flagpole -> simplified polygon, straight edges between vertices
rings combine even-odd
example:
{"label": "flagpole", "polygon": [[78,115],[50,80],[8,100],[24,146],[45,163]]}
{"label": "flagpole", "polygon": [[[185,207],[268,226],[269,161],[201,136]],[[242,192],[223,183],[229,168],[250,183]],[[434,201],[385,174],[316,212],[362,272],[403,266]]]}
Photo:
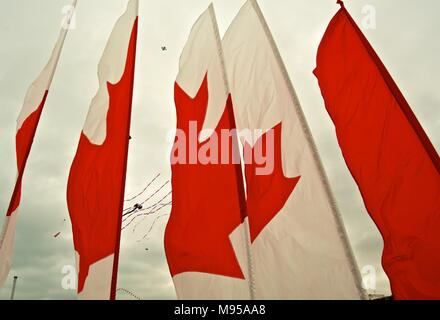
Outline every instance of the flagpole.
{"label": "flagpole", "polygon": [[[255,289],[254,274],[252,258],[252,254],[250,246],[250,233],[248,225],[244,222],[247,215],[247,209],[245,192],[242,165],[242,160],[239,165],[235,165],[236,171],[237,185],[239,200],[241,218],[242,218],[245,229],[245,242],[248,266],[248,277],[250,297],[251,300],[255,300]],[[224,54],[216,17],[214,8],[211,2],[209,9],[213,23],[214,31],[216,37],[217,47],[219,51],[220,61],[222,68],[224,83],[229,100],[230,98],[230,89],[228,81],[224,58]],[[240,155],[238,135],[234,135],[235,139],[235,144],[233,141],[233,152],[232,157],[236,154]],[[236,122],[233,108],[233,104],[231,110],[228,110],[229,118],[232,127],[236,128]]]}
{"label": "flagpole", "polygon": [[312,154],[322,182],[323,182],[326,194],[331,205],[334,218],[338,229],[338,233],[343,244],[346,256],[350,262],[351,270],[354,277],[357,290],[361,299],[366,299],[366,294],[362,286],[362,278],[357,265],[351,246],[349,242],[347,233],[343,223],[341,215],[338,208],[320,157],[315,143],[297,95],[287,71],[287,70],[269,27],[259,6],[256,0],[250,0],[257,14],[269,41],[289,90],[298,117],[307,140],[312,149]]}
{"label": "flagpole", "polygon": [[127,127],[126,137],[127,141],[126,146],[124,164],[124,171],[121,191],[120,200],[120,204],[118,214],[117,232],[113,265],[112,280],[111,285],[110,296],[110,300],[116,300],[117,283],[118,269],[119,265],[120,245],[121,234],[122,230],[123,208],[124,201],[126,180],[126,176],[128,164],[128,155],[130,136],[131,115],[132,111],[133,94],[134,86],[135,66],[136,58],[137,42],[139,11],[138,6],[139,4],[137,0],[137,16],[134,25],[135,26],[134,35],[133,35],[135,39],[134,43],[133,56],[133,64],[130,94],[129,111],[127,119],[128,122]]}
{"label": "flagpole", "polygon": [[11,292],[10,300],[14,300],[15,295],[16,285],[18,278],[18,276],[14,276],[13,279],[13,284]]}

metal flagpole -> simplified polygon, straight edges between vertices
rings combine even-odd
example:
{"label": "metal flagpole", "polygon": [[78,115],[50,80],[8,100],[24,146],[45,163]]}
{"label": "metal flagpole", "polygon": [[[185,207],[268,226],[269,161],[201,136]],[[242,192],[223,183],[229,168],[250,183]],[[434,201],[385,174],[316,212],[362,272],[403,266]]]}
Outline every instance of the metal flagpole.
{"label": "metal flagpole", "polygon": [[14,276],[13,279],[13,284],[11,293],[10,300],[14,300],[15,293],[17,280],[18,280],[18,276]]}
{"label": "metal flagpole", "polygon": [[275,42],[272,34],[260,8],[256,0],[250,0],[254,9],[258,16],[280,67],[290,92],[291,97],[295,106],[295,110],[306,136],[308,142],[312,149],[314,160],[325,188],[326,194],[331,205],[333,214],[343,246],[344,246],[346,256],[350,262],[352,273],[355,279],[356,285],[361,299],[366,299],[366,294],[362,286],[362,278],[357,265],[342,219],[333,194],[315,143],[297,95]]}

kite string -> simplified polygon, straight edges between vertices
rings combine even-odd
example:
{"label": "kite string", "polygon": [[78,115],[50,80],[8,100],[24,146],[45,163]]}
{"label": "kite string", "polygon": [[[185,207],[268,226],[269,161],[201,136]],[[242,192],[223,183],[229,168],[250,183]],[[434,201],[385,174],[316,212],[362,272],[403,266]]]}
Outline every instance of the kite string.
{"label": "kite string", "polygon": [[160,211],[164,208],[170,205],[171,205],[171,201],[167,203],[161,203],[159,208],[156,209],[146,213],[141,213],[136,216],[137,217],[145,216],[141,220],[137,222],[133,228],[133,232],[135,232],[137,228],[148,216],[156,213]]}
{"label": "kite string", "polygon": [[[171,190],[163,197],[158,201],[151,205],[147,207],[143,208],[142,205],[158,192],[161,190],[159,188],[152,196],[141,204],[136,204],[135,206],[125,209],[123,215],[122,214],[123,219],[122,222],[124,222],[134,214],[138,212],[143,212],[147,210],[148,209],[155,209],[158,205],[162,204],[160,203],[171,194]],[[131,211],[126,211],[129,210]]]}
{"label": "kite string", "polygon": [[147,185],[141,192],[134,196],[129,198],[129,199],[124,200],[124,202],[128,202],[132,201],[142,195],[151,185],[161,174],[159,172]]}
{"label": "kite string", "polygon": [[167,185],[170,181],[168,180],[159,188],[145,200],[139,204],[143,205],[148,201],[153,197]]}
{"label": "kite string", "polygon": [[128,290],[124,288],[119,288],[115,291],[121,291],[133,297],[138,300],[143,300],[143,299],[139,297],[135,294]]}
{"label": "kite string", "polygon": [[155,218],[149,229],[146,234],[145,234],[141,240],[143,240],[152,232],[153,228],[158,220],[163,217],[168,216],[171,214],[169,213],[165,214],[163,214],[155,217]]}
{"label": "kite string", "polygon": [[[171,205],[171,201],[170,201],[166,203],[159,202],[155,205],[156,206],[149,211],[145,212],[144,213],[145,210],[136,212],[139,213],[133,217],[126,217],[123,221],[124,223],[127,219],[131,218],[131,219],[127,224],[126,223],[122,229],[123,230],[126,228],[135,221],[138,217],[145,216],[144,219],[141,220],[141,222],[148,216],[158,212],[165,207]],[[161,206],[160,207],[156,209],[157,206]],[[139,224],[136,224],[135,229],[136,227]]]}

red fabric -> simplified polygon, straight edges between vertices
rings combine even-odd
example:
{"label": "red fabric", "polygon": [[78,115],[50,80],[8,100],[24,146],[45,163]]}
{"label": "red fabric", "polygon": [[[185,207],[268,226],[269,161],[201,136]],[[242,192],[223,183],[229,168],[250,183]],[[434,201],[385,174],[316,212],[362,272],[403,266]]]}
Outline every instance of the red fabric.
{"label": "red fabric", "polygon": [[16,134],[16,146],[17,164],[18,174],[16,182],[6,216],[10,216],[18,207],[20,203],[21,195],[21,190],[22,180],[26,164],[33,142],[38,125],[41,115],[48,93],[47,89],[44,94],[43,98],[40,104],[37,109],[26,118],[21,127]]}
{"label": "red fabric", "polygon": [[84,133],[81,134],[78,149],[70,171],[67,190],[67,201],[72,225],[75,250],[79,253],[80,259],[78,282],[78,293],[82,291],[90,266],[94,263],[115,253],[119,250],[119,240],[121,224],[122,206],[124,191],[131,111],[137,31],[137,18],[132,31],[128,51],[125,69],[121,79],[116,85],[108,83],[109,105],[106,122],[107,126],[106,138],[102,145],[92,144]]}
{"label": "red fabric", "polygon": [[317,67],[315,71],[327,109],[335,125],[339,144],[348,167],[357,183],[368,211],[381,233],[384,241],[382,264],[390,280],[393,294],[396,299],[440,299],[440,162],[439,157],[406,101],[384,66],[345,8],[341,8],[330,23],[318,50]]}
{"label": "red fabric", "polygon": [[[190,146],[191,138],[189,134],[190,121],[197,121],[197,138],[201,130],[205,117],[208,101],[208,94],[207,75],[204,80],[198,93],[193,100],[175,83],[175,102],[177,114],[177,128],[186,132],[186,163],[172,164],[172,188],[173,192],[172,209],[165,233],[165,248],[170,272],[172,276],[185,272],[201,272],[245,279],[237,259],[229,236],[243,221],[245,208],[241,194],[244,198],[240,165],[234,165],[231,161],[234,137],[228,138],[230,159],[229,164],[201,164],[198,160],[196,164],[189,164],[190,157],[194,157],[209,142],[211,138],[202,143],[196,142],[196,146]],[[223,114],[215,130],[219,138],[217,142],[220,160],[223,141],[220,137],[221,130],[235,128],[235,124],[232,117],[232,103],[229,96]],[[178,152],[178,148],[173,148],[173,152]]]}
{"label": "red fabric", "polygon": [[[244,154],[251,154],[252,161],[247,162],[245,166],[245,172],[247,187],[247,210],[249,218],[251,243],[253,242],[270,221],[276,216],[283,207],[299,181],[300,176],[292,178],[286,178],[283,172],[282,163],[281,142],[282,124],[280,123],[272,129],[273,144],[273,148],[267,149],[268,139],[268,133],[265,133],[256,143],[253,147],[246,143],[244,147]],[[263,167],[268,164],[259,165],[255,154],[261,154],[261,150],[273,151],[273,173],[263,175],[256,172],[258,167]]]}

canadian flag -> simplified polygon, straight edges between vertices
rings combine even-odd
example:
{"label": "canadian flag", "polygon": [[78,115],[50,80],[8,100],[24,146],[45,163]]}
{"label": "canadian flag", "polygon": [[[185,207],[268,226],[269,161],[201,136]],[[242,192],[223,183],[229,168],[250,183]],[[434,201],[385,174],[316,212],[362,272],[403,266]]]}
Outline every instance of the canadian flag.
{"label": "canadian flag", "polygon": [[342,7],[330,22],[319,48],[317,58],[317,67],[314,72],[318,79],[327,109],[335,125],[339,144],[348,167],[358,185],[367,209],[382,235],[384,242],[382,265],[389,278],[394,299],[440,299],[440,158],[398,87],[375,52],[340,0]]}
{"label": "canadian flag", "polygon": [[130,0],[126,11],[117,22],[111,34],[98,67],[99,89],[91,104],[80,139],[78,149],[70,170],[67,191],[67,200],[72,226],[78,273],[78,294],[81,299],[115,299],[120,235],[128,149],[137,37],[138,11],[138,0]]}
{"label": "canadian flag", "polygon": [[171,157],[172,165],[172,209],[165,233],[165,249],[169,267],[179,299],[250,299],[250,291],[248,279],[248,260],[246,234],[241,226],[245,217],[245,199],[239,155],[237,162],[233,161],[233,149],[238,148],[236,135],[232,133],[224,139],[219,138],[222,132],[231,132],[235,127],[230,96],[223,66],[221,47],[214,10],[212,4],[199,18],[193,27],[180,59],[180,66],[175,86],[174,93],[177,116],[177,126],[176,137]]}
{"label": "canadian flag", "polygon": [[[251,276],[253,296],[258,299],[363,299],[360,276],[340,217],[333,198],[313,140],[292,85],[270,32],[256,1],[250,0],[245,3],[229,28],[223,39],[226,70],[228,77],[238,131],[262,132],[251,139],[242,136],[245,154],[248,154],[245,171],[246,175],[247,206],[251,245]],[[268,172],[259,171],[261,164],[255,156],[257,151],[266,148],[270,141],[273,147],[266,149],[272,153],[273,168]]]}
{"label": "canadian flag", "polygon": [[[16,146],[17,166],[18,172],[16,182],[6,216],[2,232],[0,235],[0,288],[4,285],[11,268],[16,226],[21,196],[21,191],[22,181],[28,157],[30,153],[33,141],[47,96],[51,84],[56,70],[63,46],[71,21],[73,11],[70,12],[60,33],[50,58],[45,67],[37,78],[29,88],[25,97],[23,106],[17,120],[16,139]],[[72,8],[76,8],[76,0],[72,4]]]}

